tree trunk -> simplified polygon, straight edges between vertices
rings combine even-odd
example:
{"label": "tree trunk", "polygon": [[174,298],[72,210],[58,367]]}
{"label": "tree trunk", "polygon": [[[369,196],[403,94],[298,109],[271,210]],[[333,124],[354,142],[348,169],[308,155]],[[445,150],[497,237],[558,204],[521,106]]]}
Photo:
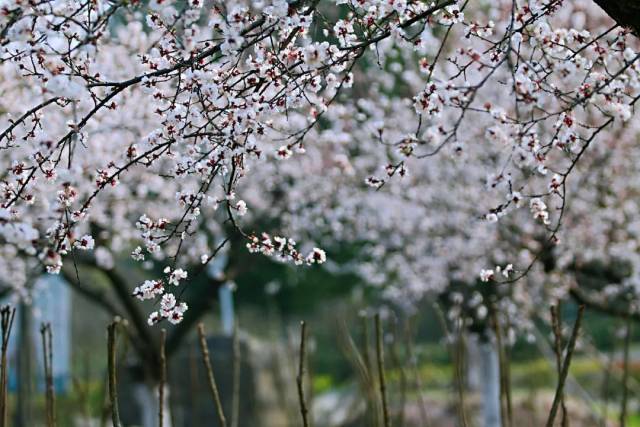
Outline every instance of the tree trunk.
{"label": "tree trunk", "polygon": [[500,376],[498,355],[496,345],[490,341],[482,341],[479,343],[480,351],[480,365],[481,375],[480,373],[482,388],[481,392],[483,427],[501,427],[500,402]]}
{"label": "tree trunk", "polygon": [[630,28],[636,36],[640,36],[640,1],[636,0],[594,0],[607,14],[617,22],[620,26]]}

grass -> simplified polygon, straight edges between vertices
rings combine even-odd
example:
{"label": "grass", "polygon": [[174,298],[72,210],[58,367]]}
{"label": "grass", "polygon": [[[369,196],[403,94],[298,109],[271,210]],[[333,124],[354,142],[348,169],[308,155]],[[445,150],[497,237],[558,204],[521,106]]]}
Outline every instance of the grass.
{"label": "grass", "polygon": [[[527,361],[515,361],[510,364],[512,385],[514,393],[527,392],[532,390],[551,391],[555,389],[557,378],[555,367],[547,360],[542,357]],[[597,398],[601,395],[603,382],[604,368],[600,362],[592,357],[582,356],[576,356],[572,362],[569,374],[584,388]],[[451,389],[453,374],[453,366],[443,357],[441,361],[421,363],[418,368],[423,386],[427,393]],[[315,374],[314,379],[314,389],[317,394],[346,385],[349,381],[341,381],[328,374]],[[612,402],[620,393],[621,383],[620,385],[621,367],[617,366],[611,378],[609,390]],[[400,382],[401,373],[398,368],[391,366],[387,368],[387,374],[392,387]],[[640,381],[640,365],[634,363],[631,367],[631,376]],[[405,375],[410,378],[413,370],[405,368]],[[425,354],[424,350],[420,353]]]}

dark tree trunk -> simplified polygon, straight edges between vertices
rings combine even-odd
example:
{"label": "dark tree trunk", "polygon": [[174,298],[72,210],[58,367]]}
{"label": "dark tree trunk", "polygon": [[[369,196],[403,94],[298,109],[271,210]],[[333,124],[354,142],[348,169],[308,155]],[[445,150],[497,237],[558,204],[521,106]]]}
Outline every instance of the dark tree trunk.
{"label": "dark tree trunk", "polygon": [[622,27],[630,28],[636,36],[640,36],[640,0],[594,0],[602,9]]}

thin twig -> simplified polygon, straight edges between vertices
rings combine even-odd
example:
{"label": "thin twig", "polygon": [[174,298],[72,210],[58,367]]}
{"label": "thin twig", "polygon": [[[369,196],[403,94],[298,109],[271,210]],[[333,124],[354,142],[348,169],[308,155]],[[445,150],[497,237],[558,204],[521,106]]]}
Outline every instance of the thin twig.
{"label": "thin twig", "polygon": [[116,328],[119,322],[115,321],[109,324],[108,328],[108,390],[111,408],[113,427],[122,427],[120,420],[119,414],[117,390],[116,367]]}
{"label": "thin twig", "polygon": [[52,362],[52,342],[51,325],[48,323],[42,323],[40,330],[42,339],[43,363],[45,382],[46,421],[47,427],[55,427],[56,423],[55,418],[55,398],[53,385]]}
{"label": "thin twig", "polygon": [[161,331],[160,342],[160,371],[159,394],[159,406],[158,404],[159,427],[164,427],[164,403],[165,399],[164,394],[164,389],[166,382],[167,371],[166,370],[166,329],[163,328]]}
{"label": "thin twig", "polygon": [[376,340],[376,349],[379,384],[381,399],[383,414],[384,427],[390,427],[391,423],[387,399],[386,388],[386,384],[384,368],[383,334],[380,316],[377,312],[375,316]]}
{"label": "thin twig", "polygon": [[[558,376],[561,376],[562,364],[562,335],[561,326],[562,322],[561,317],[560,303],[558,302],[555,306],[551,306],[550,309],[552,326],[552,330],[554,335],[554,350],[556,357],[556,367]],[[561,426],[566,427],[569,425],[568,413],[565,400],[565,393],[563,392],[560,397],[561,401],[562,419]]]}
{"label": "thin twig", "polygon": [[226,427],[227,424],[223,409],[218,390],[210,360],[208,347],[206,342],[206,338],[203,323],[198,323],[198,334],[199,334],[201,350],[206,371],[207,371],[209,387],[212,395],[221,427]]}
{"label": "thin twig", "polygon": [[569,368],[579,333],[585,306],[581,305],[579,307],[577,316],[571,336],[569,340],[564,361],[558,383],[554,399],[546,425],[548,427],[552,427],[553,425],[564,389],[565,382],[569,372]]}
{"label": "thin twig", "polygon": [[623,387],[622,392],[623,392],[621,404],[620,419],[620,427],[625,427],[627,418],[627,406],[629,386],[628,384],[629,376],[629,352],[632,328],[630,316],[626,316],[626,328],[624,342],[623,379]]}
{"label": "thin twig", "polygon": [[302,321],[300,322],[301,328],[300,344],[299,365],[298,374],[296,378],[299,402],[300,411],[303,423],[303,427],[309,427],[308,410],[305,397],[303,380],[305,372],[306,348],[306,323]]}
{"label": "thin twig", "polygon": [[370,371],[366,363],[363,355],[357,346],[347,327],[345,320],[343,318],[339,324],[340,338],[340,343],[346,356],[358,373],[361,388],[367,399],[366,417],[367,425],[372,425],[377,426],[380,424],[379,420],[381,411],[379,407],[379,401],[377,398],[377,390],[374,377],[374,372]]}
{"label": "thin twig", "polygon": [[8,346],[16,309],[9,306],[4,306],[0,311],[0,322],[2,338],[1,348],[0,375],[0,427],[5,427],[8,425],[7,420],[7,401],[8,395],[7,390],[8,368],[8,360],[7,358]]}

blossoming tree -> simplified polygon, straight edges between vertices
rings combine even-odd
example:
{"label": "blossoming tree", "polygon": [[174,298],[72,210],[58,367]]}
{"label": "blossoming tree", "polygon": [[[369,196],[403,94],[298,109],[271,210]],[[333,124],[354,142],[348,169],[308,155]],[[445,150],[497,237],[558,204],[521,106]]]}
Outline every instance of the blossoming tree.
{"label": "blossoming tree", "polygon": [[[603,162],[624,163],[634,151],[634,105],[638,98],[638,55],[634,36],[637,8],[627,2],[601,2],[613,21],[591,1],[357,1],[337,0],[332,8],[320,1],[164,1],[32,2],[16,0],[3,4],[1,12],[2,103],[0,231],[2,280],[20,292],[28,270],[39,264],[54,274],[81,251],[92,250],[97,263],[109,266],[114,252],[129,251],[136,261],[153,259],[167,265],[163,274],[130,290],[136,298],[160,301],[147,322],[180,321],[188,307],[173,290],[189,279],[186,265],[198,260],[205,265],[224,247],[230,232],[243,238],[248,250],[297,264],[324,263],[326,252],[310,243],[328,236],[367,241],[370,261],[360,267],[374,281],[387,281],[390,273],[399,285],[388,288],[391,297],[444,289],[453,278],[513,283],[538,269],[537,262],[549,246],[568,248],[557,260],[567,262],[586,238],[604,235],[563,232],[572,224],[594,225],[583,217],[596,193],[579,180],[594,181],[581,165],[600,169]],[[292,234],[279,236],[246,229],[245,213],[277,215]],[[610,158],[602,159],[603,146],[615,135]],[[292,237],[305,237],[300,250]],[[612,243],[600,239],[599,252]],[[570,213],[575,192],[577,211]]]}

